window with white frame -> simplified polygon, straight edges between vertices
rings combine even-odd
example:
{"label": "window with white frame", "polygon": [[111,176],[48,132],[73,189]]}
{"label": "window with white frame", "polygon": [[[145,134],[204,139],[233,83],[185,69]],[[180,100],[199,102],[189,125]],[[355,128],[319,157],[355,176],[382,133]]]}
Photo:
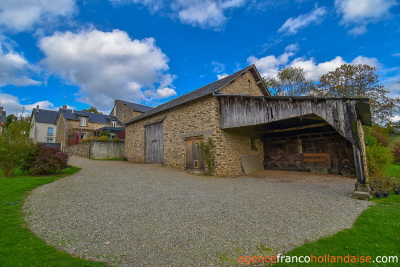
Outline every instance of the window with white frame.
{"label": "window with white frame", "polygon": [[116,127],[117,123],[116,121],[112,121],[112,127]]}
{"label": "window with white frame", "polygon": [[47,138],[47,143],[53,143],[53,138]]}
{"label": "window with white frame", "polygon": [[47,135],[49,136],[53,136],[53,127],[48,127]]}
{"label": "window with white frame", "polygon": [[80,126],[87,126],[87,118],[85,117],[80,117]]}

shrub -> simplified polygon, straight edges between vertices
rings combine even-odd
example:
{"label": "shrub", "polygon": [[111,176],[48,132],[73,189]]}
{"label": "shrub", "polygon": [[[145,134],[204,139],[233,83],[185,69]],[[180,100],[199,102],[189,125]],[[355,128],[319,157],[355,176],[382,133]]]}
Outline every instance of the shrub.
{"label": "shrub", "polygon": [[371,127],[365,126],[363,126],[364,130],[364,137],[366,146],[370,146],[370,147],[375,145],[377,144],[377,140],[376,138],[372,136],[371,131]]}
{"label": "shrub", "polygon": [[113,140],[115,142],[119,142],[120,140],[118,137],[114,137]]}
{"label": "shrub", "polygon": [[391,147],[391,151],[393,155],[395,161],[400,162],[400,140],[396,140],[392,142]]}
{"label": "shrub", "polygon": [[372,136],[376,138],[378,144],[382,144],[380,145],[387,147],[389,146],[389,140],[388,136],[383,133],[375,131],[372,131]]}
{"label": "shrub", "polygon": [[101,131],[100,137],[105,136],[109,138],[111,137],[111,134],[109,132],[103,131],[102,133]]}
{"label": "shrub", "polygon": [[376,174],[383,173],[385,169],[391,165],[393,161],[393,156],[391,152],[390,154],[390,149],[379,144],[369,147],[367,147],[367,153],[369,169],[369,173],[372,175]]}
{"label": "shrub", "polygon": [[30,145],[29,139],[29,135],[30,125],[29,120],[21,118],[16,121],[11,122],[8,127],[0,136],[0,167],[2,170],[5,177],[13,177],[16,169],[21,166],[22,162],[23,156],[26,150]]}
{"label": "shrub", "polygon": [[205,172],[209,175],[212,175],[212,171],[213,171],[215,165],[214,148],[214,144],[211,138],[207,138],[209,139],[205,142],[200,143],[200,148],[203,154],[203,159],[204,161],[207,165],[207,172]]}
{"label": "shrub", "polygon": [[31,143],[26,149],[23,156],[22,157],[22,164],[21,162],[20,169],[23,171],[30,171],[35,161],[39,155],[39,145],[36,143]]}
{"label": "shrub", "polygon": [[54,147],[49,147],[39,143],[38,148],[38,156],[34,162],[32,166],[32,173],[36,175],[51,174],[58,172],[63,169],[67,167],[68,158],[68,154],[60,151]]}
{"label": "shrub", "polygon": [[101,136],[101,138],[100,136],[98,140],[101,142],[108,142],[109,141],[109,137],[105,136]]}

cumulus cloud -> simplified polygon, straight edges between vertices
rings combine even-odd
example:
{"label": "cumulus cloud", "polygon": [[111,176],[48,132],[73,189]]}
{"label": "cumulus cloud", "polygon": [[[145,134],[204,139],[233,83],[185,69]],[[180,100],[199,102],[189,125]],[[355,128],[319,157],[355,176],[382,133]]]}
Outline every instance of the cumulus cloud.
{"label": "cumulus cloud", "polygon": [[29,116],[33,108],[36,108],[37,105],[39,105],[41,109],[57,110],[57,108],[50,102],[46,100],[30,104],[21,104],[21,102],[19,98],[13,95],[2,93],[0,90],[0,106],[4,107],[4,111],[6,111],[8,115],[13,114],[18,116],[21,115],[23,109],[24,107],[25,111],[24,116]]}
{"label": "cumulus cloud", "polygon": [[255,64],[263,77],[275,77],[280,69],[288,66],[295,67],[301,67],[305,72],[308,79],[316,80],[322,75],[334,70],[344,64],[367,64],[372,66],[379,67],[379,61],[375,58],[371,58],[360,56],[356,57],[352,62],[346,62],[342,57],[338,56],[331,60],[323,62],[318,62],[313,58],[297,57],[290,61],[289,59],[294,56],[294,53],[288,53],[286,52],[281,55],[277,57],[274,55],[269,55],[261,58],[257,58],[251,55],[247,60],[249,64]]}
{"label": "cumulus cloud", "polygon": [[104,32],[92,29],[75,33],[70,32],[56,33],[51,36],[42,38],[39,42],[39,46],[45,55],[43,63],[49,71],[61,77],[70,83],[80,87],[80,91],[76,94],[77,100],[102,109],[111,108],[114,99],[124,99],[132,101],[140,101],[144,100],[151,101],[151,98],[162,98],[171,96],[175,90],[171,88],[171,84],[175,77],[167,72],[169,68],[167,56],[157,47],[153,38],[149,38],[141,40],[131,39],[126,32],[118,30],[110,32]]}
{"label": "cumulus cloud", "polygon": [[316,8],[312,11],[311,12],[306,14],[302,14],[297,17],[296,18],[292,17],[286,20],[286,21],[281,27],[278,31],[279,32],[284,32],[288,34],[295,34],[300,30],[298,29],[304,28],[312,24],[320,24],[327,13],[326,7],[318,7],[320,8]]}
{"label": "cumulus cloud", "polygon": [[3,45],[0,41],[0,87],[8,85],[20,86],[39,85],[41,82],[29,78],[30,74],[35,68],[20,54],[12,50],[11,46]]}
{"label": "cumulus cloud", "polygon": [[261,75],[265,77],[273,77],[277,74],[279,69],[286,65],[289,61],[289,58],[293,56],[295,52],[289,51],[287,51],[281,55],[277,57],[275,55],[271,55],[260,58],[253,56],[248,57],[247,62],[250,64],[255,64],[260,72]]}
{"label": "cumulus cloud", "polygon": [[221,28],[228,20],[226,13],[230,10],[242,7],[246,4],[247,0],[175,0],[171,1],[161,0],[109,0],[115,4],[126,4],[128,3],[141,4],[147,7],[152,13],[161,12],[161,11],[166,13],[173,18],[178,18],[182,23],[191,25],[195,27],[205,28],[209,28],[217,30]]}
{"label": "cumulus cloud", "polygon": [[33,25],[51,21],[59,17],[68,16],[74,13],[76,7],[75,4],[75,0],[42,0],[38,1],[26,0],[2,0],[0,3],[0,30],[6,31],[19,32],[33,29]]}
{"label": "cumulus cloud", "polygon": [[390,15],[390,9],[399,3],[395,0],[365,0],[361,1],[357,0],[335,0],[335,7],[338,14],[342,16],[341,23],[351,28],[349,32],[350,34],[359,35],[366,33],[367,30],[366,25],[372,22],[376,22],[388,18]]}

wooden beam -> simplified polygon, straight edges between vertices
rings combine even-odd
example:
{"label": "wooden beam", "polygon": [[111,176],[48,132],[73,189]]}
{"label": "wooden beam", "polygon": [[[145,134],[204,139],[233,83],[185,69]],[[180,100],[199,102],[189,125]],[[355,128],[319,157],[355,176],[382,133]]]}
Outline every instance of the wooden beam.
{"label": "wooden beam", "polygon": [[306,129],[319,127],[326,126],[330,125],[331,124],[324,122],[326,123],[321,123],[309,125],[297,127],[288,128],[276,130],[263,131],[262,133],[271,133],[282,132],[293,131]]}

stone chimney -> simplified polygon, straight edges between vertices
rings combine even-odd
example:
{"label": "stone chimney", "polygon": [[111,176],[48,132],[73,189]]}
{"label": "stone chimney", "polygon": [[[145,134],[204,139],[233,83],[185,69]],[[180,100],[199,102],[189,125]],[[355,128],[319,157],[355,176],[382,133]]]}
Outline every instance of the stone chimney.
{"label": "stone chimney", "polygon": [[37,105],[36,110],[36,112],[39,112],[39,105]]}
{"label": "stone chimney", "polygon": [[63,107],[63,110],[65,110],[67,109],[67,105],[63,105],[62,109]]}
{"label": "stone chimney", "polygon": [[72,113],[74,113],[74,104],[72,107]]}
{"label": "stone chimney", "polygon": [[0,116],[1,116],[3,111],[3,107],[0,107]]}

